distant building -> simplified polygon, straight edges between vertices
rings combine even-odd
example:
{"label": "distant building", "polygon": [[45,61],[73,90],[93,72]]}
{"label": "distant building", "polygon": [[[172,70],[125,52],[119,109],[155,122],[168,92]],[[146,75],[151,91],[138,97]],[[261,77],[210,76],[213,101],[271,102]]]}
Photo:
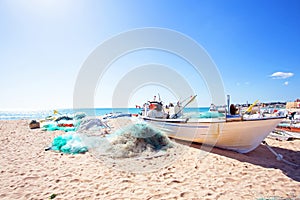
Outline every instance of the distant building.
{"label": "distant building", "polygon": [[298,99],[293,102],[287,102],[286,105],[286,109],[293,109],[300,108],[300,99]]}

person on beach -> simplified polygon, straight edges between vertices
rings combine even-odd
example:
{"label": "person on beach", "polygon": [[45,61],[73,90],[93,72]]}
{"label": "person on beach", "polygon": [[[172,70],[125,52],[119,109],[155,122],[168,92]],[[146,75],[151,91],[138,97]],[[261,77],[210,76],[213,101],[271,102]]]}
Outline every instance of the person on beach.
{"label": "person on beach", "polygon": [[295,117],[296,112],[292,112],[289,118],[290,120],[294,120],[294,115]]}

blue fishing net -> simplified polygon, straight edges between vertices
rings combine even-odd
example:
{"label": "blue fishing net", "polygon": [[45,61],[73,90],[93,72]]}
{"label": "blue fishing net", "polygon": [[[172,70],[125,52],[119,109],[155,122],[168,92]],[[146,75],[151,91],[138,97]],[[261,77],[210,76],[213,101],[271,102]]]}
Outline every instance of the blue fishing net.
{"label": "blue fishing net", "polygon": [[50,131],[61,130],[66,132],[75,131],[77,130],[77,126],[73,127],[68,127],[58,126],[58,125],[54,123],[49,123],[51,124],[45,124],[42,128],[43,130]]}
{"label": "blue fishing net", "polygon": [[54,140],[53,140],[51,149],[57,151],[58,151],[69,154],[74,154],[83,153],[87,151],[88,151],[88,147],[84,145],[79,135],[73,134],[75,135],[68,134],[66,135],[57,136]]}

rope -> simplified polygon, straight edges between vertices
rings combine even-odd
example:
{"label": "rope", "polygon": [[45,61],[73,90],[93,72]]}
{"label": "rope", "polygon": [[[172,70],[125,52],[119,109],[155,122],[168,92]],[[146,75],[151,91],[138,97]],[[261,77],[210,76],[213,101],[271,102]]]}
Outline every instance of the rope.
{"label": "rope", "polygon": [[296,164],[286,160],[282,157],[284,156],[274,151],[267,143],[268,142],[262,141],[263,144],[275,155],[277,160],[280,161],[282,161],[287,164],[297,167],[298,167],[300,166]]}

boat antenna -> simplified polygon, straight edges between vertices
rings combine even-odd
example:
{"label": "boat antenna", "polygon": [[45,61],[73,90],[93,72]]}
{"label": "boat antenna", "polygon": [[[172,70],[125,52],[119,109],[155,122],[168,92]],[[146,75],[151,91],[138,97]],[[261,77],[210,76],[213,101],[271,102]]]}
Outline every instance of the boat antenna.
{"label": "boat antenna", "polygon": [[159,102],[161,102],[161,98],[159,93],[158,92]]}

